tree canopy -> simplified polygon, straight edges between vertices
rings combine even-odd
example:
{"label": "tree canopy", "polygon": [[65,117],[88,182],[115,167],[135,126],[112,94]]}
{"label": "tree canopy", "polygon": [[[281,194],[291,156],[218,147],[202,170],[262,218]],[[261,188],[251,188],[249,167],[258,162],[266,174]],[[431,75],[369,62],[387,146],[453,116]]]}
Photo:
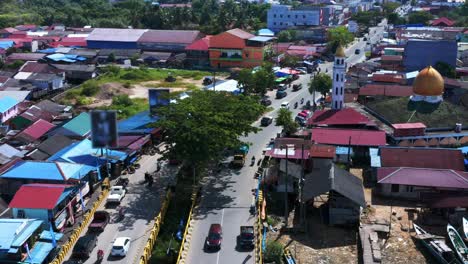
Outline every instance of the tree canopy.
{"label": "tree canopy", "polygon": [[408,18],[408,22],[411,24],[422,24],[427,25],[430,20],[434,18],[433,17],[429,12],[421,11],[417,11],[419,12],[413,12],[409,14]]}
{"label": "tree canopy", "polygon": [[159,108],[158,111],[160,118],[155,125],[162,128],[165,136],[164,139],[169,149],[164,153],[164,158],[175,158],[183,161],[189,166],[199,168],[205,166],[208,162],[218,158],[221,153],[226,149],[237,149],[244,143],[238,138],[240,137],[259,130],[251,124],[264,112],[264,107],[258,103],[255,98],[241,95],[232,95],[231,93],[195,90],[191,92],[190,97],[173,104]]}
{"label": "tree canopy", "polygon": [[278,126],[282,126],[283,127],[283,131],[286,135],[290,135],[296,132],[298,127],[298,124],[293,120],[292,113],[289,109],[284,108],[280,108],[278,112],[278,114],[275,120],[275,124]]}
{"label": "tree canopy", "polygon": [[456,78],[456,72],[455,68],[448,64],[444,62],[438,61],[434,66],[434,67],[442,76],[452,78]]}
{"label": "tree canopy", "polygon": [[342,45],[344,46],[353,41],[354,39],[354,35],[350,32],[349,32],[347,28],[343,26],[338,26],[338,27],[330,29],[329,28],[328,35],[328,43],[330,51],[333,53],[335,52],[338,45]]}
{"label": "tree canopy", "polygon": [[324,73],[318,73],[318,74],[314,76],[314,77],[311,83],[310,81],[309,92],[312,94],[316,91],[320,93],[325,97],[328,92],[332,89],[332,80],[330,76],[328,74]]}
{"label": "tree canopy", "polygon": [[272,87],[274,85],[275,77],[271,63],[265,63],[262,67],[258,68],[254,73],[251,69],[243,69],[239,72],[238,81],[238,86],[243,88],[244,91],[244,95],[257,94],[262,96],[266,94],[268,88]]}

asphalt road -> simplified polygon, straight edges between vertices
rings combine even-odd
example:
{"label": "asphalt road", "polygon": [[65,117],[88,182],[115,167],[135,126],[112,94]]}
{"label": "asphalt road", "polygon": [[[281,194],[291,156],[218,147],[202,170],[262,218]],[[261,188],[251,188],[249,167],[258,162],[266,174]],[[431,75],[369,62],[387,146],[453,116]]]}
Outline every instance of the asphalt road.
{"label": "asphalt road", "polygon": [[[240,264],[254,263],[254,251],[241,251],[236,247],[241,225],[254,225],[254,219],[249,212],[249,208],[253,201],[252,189],[256,188],[256,182],[253,177],[258,166],[250,167],[250,160],[253,155],[258,159],[267,143],[281,131],[280,127],[275,126],[274,122],[257,133],[252,133],[242,140],[252,143],[245,165],[241,170],[235,170],[225,169],[218,174],[207,177],[203,187],[201,202],[194,214],[194,226],[189,251],[185,263],[194,264],[204,263],[209,264]],[[300,104],[301,98],[312,101],[312,96],[307,89],[311,74],[302,75],[295,83],[302,83],[303,89],[294,93],[291,89],[287,89],[288,96],[279,100],[274,98],[274,91],[268,93],[272,101],[273,110],[266,115],[275,117],[282,102],[286,101],[290,103],[290,108],[294,116],[300,111],[300,106],[295,110],[293,106],[296,101]],[[210,225],[219,222],[223,228],[223,238],[221,250],[208,252],[204,250],[205,241]],[[363,41],[362,37],[346,50],[348,66],[365,60],[364,47],[367,41]],[[375,44],[380,40],[384,25],[370,29],[371,34],[370,41]],[[328,68],[328,74],[332,73],[333,63],[328,62],[320,65],[321,71],[325,72]],[[355,49],[362,49],[361,54],[355,54]],[[259,120],[253,124],[259,127]],[[316,101],[321,96],[317,92]]]}
{"label": "asphalt road", "polygon": [[[138,263],[137,261],[143,252],[143,248],[149,235],[149,231],[152,227],[155,215],[160,209],[161,198],[165,193],[163,187],[168,180],[167,175],[173,175],[172,171],[177,168],[165,166],[161,170],[162,179],[156,179],[152,187],[150,188],[143,184],[145,171],[152,172],[156,170],[156,159],[160,156],[157,155],[153,156],[143,156],[139,162],[141,166],[135,174],[123,176],[129,178],[128,192],[120,204],[125,208],[125,216],[121,221],[117,221],[118,212],[113,208],[105,208],[105,202],[103,202],[98,210],[107,210],[111,215],[111,223],[109,223],[103,232],[98,235],[98,244],[94,249],[89,258],[84,263],[94,264],[97,259],[97,251],[100,249],[104,250],[105,256],[102,263]],[[131,237],[131,243],[129,251],[126,257],[122,258],[115,258],[110,256],[112,245],[114,241],[117,237]],[[82,236],[87,232],[87,228],[83,230]]]}

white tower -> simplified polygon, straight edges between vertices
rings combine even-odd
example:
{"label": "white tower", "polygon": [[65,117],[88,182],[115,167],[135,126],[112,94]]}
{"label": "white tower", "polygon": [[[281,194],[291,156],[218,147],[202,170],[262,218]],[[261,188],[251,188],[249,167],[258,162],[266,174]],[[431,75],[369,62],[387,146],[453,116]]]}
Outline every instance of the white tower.
{"label": "white tower", "polygon": [[333,69],[333,73],[332,80],[333,78],[332,93],[332,109],[337,110],[341,110],[344,106],[344,88],[346,68],[345,58],[346,58],[345,52],[342,46],[339,46],[336,51]]}

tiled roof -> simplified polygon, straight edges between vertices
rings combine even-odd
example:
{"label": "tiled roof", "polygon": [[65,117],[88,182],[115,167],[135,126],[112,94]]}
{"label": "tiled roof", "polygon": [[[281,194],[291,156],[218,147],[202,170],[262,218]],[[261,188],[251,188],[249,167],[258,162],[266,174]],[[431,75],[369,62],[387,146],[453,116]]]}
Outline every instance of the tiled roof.
{"label": "tiled roof", "polygon": [[381,163],[382,167],[407,167],[422,168],[443,169],[464,170],[464,159],[461,150],[455,149],[433,148],[421,148],[387,147],[380,148]]}
{"label": "tiled roof", "polygon": [[311,125],[322,126],[327,125],[325,126],[342,125],[375,125],[375,123],[369,119],[364,115],[351,108],[345,108],[341,110],[325,110],[315,111],[312,117],[308,120],[307,124]]}
{"label": "tiled roof", "polygon": [[57,204],[62,194],[69,185],[53,184],[25,184],[27,185],[22,185],[13,198],[9,205],[10,208],[17,208],[40,209],[53,209]]}
{"label": "tiled roof", "polygon": [[74,118],[64,125],[62,127],[65,129],[70,131],[79,136],[85,136],[90,133],[91,127],[90,115],[86,112],[82,112],[82,113]]}
{"label": "tiled roof", "polygon": [[255,36],[254,35],[243,30],[238,28],[234,28],[236,29],[233,29],[226,31],[228,33],[238,37],[239,38],[244,39],[246,40],[251,38]]}
{"label": "tiled roof", "polygon": [[378,168],[377,175],[378,183],[389,184],[393,184],[428,187],[445,188],[468,189],[468,172],[442,169],[412,168],[398,167],[387,167],[385,168]]}
{"label": "tiled roof", "polygon": [[44,120],[40,119],[34,123],[21,132],[18,136],[26,139],[32,142],[37,140],[40,138],[50,130],[56,126]]}
{"label": "tiled roof", "polygon": [[382,146],[386,145],[386,137],[385,132],[381,131],[364,130],[354,129],[342,129],[320,128],[312,128],[312,141],[319,144],[327,144],[345,146],[349,145],[354,146]]}
{"label": "tiled roof", "polygon": [[199,38],[200,31],[196,30],[149,30],[144,33],[141,36],[138,40],[138,43],[172,43],[185,44],[187,45],[192,43]]}

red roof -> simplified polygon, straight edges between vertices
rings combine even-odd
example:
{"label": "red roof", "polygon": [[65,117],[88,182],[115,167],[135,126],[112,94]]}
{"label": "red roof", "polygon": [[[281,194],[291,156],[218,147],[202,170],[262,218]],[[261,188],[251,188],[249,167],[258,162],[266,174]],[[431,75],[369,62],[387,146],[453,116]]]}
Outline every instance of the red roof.
{"label": "red roof", "polygon": [[402,123],[392,124],[392,127],[396,129],[413,129],[426,128],[426,126],[422,123],[418,122],[416,123]]}
{"label": "red roof", "polygon": [[310,156],[314,158],[333,158],[335,157],[336,147],[334,146],[325,145],[321,145],[313,144],[310,150]]}
{"label": "red roof", "polygon": [[40,119],[34,123],[18,134],[18,137],[23,137],[31,141],[34,141],[39,139],[40,138],[50,130],[56,126],[44,120]]}
{"label": "red roof", "polygon": [[421,168],[444,169],[448,169],[464,171],[464,159],[461,150],[454,149],[434,148],[421,148],[389,147],[380,148],[381,166],[384,167],[408,167]]}
{"label": "red roof", "polygon": [[42,209],[54,209],[60,197],[64,191],[70,185],[52,184],[26,184],[21,186],[19,190],[16,193],[9,205],[10,208],[19,208]]}
{"label": "red roof", "polygon": [[403,97],[411,96],[413,94],[413,90],[411,86],[394,85],[374,84],[366,84],[366,85],[360,88],[359,91],[359,95],[368,96],[375,96],[380,95],[384,96]]}
{"label": "red roof", "polygon": [[377,74],[377,73],[372,75],[372,81],[377,82],[385,82],[400,83],[404,80],[403,76],[399,74]]}
{"label": "red roof", "polygon": [[376,124],[364,115],[358,112],[352,108],[345,108],[341,110],[325,110],[315,111],[312,117],[308,120],[307,124],[310,125],[322,126],[345,125],[365,125],[372,126]]}
{"label": "red roof", "polygon": [[447,85],[460,88],[461,86],[460,82],[458,80],[450,78],[444,77],[444,84]]}
{"label": "red roof", "polygon": [[40,119],[41,119],[45,120],[49,122],[53,120],[53,114],[38,107],[34,105],[33,105],[20,115],[22,117],[28,120],[32,121],[36,121]]}
{"label": "red roof", "polygon": [[386,137],[385,132],[381,131],[364,130],[354,129],[342,129],[320,128],[313,128],[312,131],[312,141],[319,144],[327,144],[345,146],[349,145],[350,137],[351,139],[351,146],[382,146],[386,145]]}
{"label": "red roof", "polygon": [[468,189],[468,172],[450,170],[440,169],[412,168],[398,167],[388,167],[384,168],[378,168],[377,175],[378,183],[389,184],[393,184],[428,187],[445,188]]}
{"label": "red roof", "polygon": [[0,33],[12,33],[19,30],[17,30],[17,29],[9,27],[5,28],[4,28],[0,30]]}
{"label": "red roof", "polygon": [[210,38],[213,36],[209,35],[201,39],[197,40],[185,48],[187,50],[195,50],[204,51],[208,51],[208,50],[210,46]]}
{"label": "red roof", "polygon": [[388,61],[397,62],[401,62],[403,60],[403,56],[397,55],[382,55],[381,58],[382,61]]}
{"label": "red roof", "polygon": [[226,31],[228,33],[242,39],[249,39],[256,36],[243,30],[238,28],[234,28],[236,29],[233,29]]}
{"label": "red roof", "polygon": [[200,37],[200,31],[196,30],[148,30],[141,35],[137,42],[140,43],[176,43],[181,44],[188,45],[192,43]]}
{"label": "red roof", "polygon": [[455,22],[445,17],[441,17],[441,18],[436,19],[431,22],[431,25],[434,26],[449,26],[449,27],[454,25],[455,23]]}

